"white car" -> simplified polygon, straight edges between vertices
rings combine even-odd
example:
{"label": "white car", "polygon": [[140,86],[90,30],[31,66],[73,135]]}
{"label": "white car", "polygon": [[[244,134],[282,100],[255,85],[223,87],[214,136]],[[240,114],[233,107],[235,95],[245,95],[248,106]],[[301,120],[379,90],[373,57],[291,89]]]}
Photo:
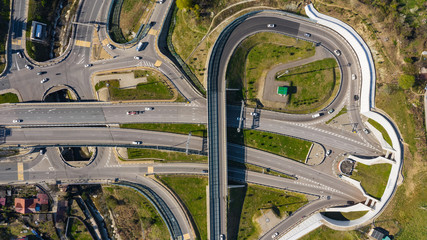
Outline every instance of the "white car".
{"label": "white car", "polygon": [[146,112],[147,111],[151,111],[154,110],[154,107],[145,107]]}
{"label": "white car", "polygon": [[48,81],[49,79],[50,78],[45,78],[41,80],[41,83],[44,83]]}
{"label": "white car", "polygon": [[341,54],[341,51],[337,49],[333,51],[335,52],[334,53],[338,56],[342,55]]}
{"label": "white car", "polygon": [[367,128],[364,128],[363,131],[367,134],[371,133],[370,132]]}
{"label": "white car", "polygon": [[268,29],[269,28],[273,28],[277,26],[274,24],[267,24]]}
{"label": "white car", "polygon": [[25,69],[26,68],[30,70],[32,70],[34,68],[30,65],[25,65]]}
{"label": "white car", "polygon": [[137,145],[141,145],[142,143],[142,141],[133,141],[132,144]]}
{"label": "white car", "polygon": [[21,58],[23,58],[23,56],[20,50],[19,52],[18,50],[17,55]]}
{"label": "white car", "polygon": [[311,37],[311,34],[309,33],[305,33],[304,36],[307,37]]}
{"label": "white car", "polygon": [[88,64],[84,65],[84,67],[90,67],[94,65],[92,64]]}
{"label": "white car", "polygon": [[107,47],[111,49],[112,49],[116,48],[111,44],[107,44]]}
{"label": "white car", "polygon": [[19,123],[23,121],[22,119],[15,119],[14,118],[13,123]]}
{"label": "white car", "polygon": [[328,150],[326,153],[326,156],[329,156],[332,152],[332,150]]}
{"label": "white car", "polygon": [[134,56],[134,59],[139,60],[143,58],[139,56]]}
{"label": "white car", "polygon": [[355,80],[357,78],[356,74],[352,74],[351,77],[352,80]]}
{"label": "white car", "polygon": [[256,116],[254,117],[258,116],[258,113],[256,112],[251,112],[250,115],[252,116]]}
{"label": "white car", "polygon": [[279,233],[277,232],[275,233],[271,236],[272,239],[273,237],[273,239],[279,235]]}

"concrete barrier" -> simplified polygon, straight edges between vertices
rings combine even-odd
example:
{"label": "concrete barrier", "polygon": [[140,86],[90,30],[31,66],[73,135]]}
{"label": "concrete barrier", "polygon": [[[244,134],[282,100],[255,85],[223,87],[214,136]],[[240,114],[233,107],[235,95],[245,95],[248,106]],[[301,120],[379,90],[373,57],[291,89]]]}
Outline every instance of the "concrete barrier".
{"label": "concrete barrier", "polygon": [[322,218],[326,225],[336,229],[344,230],[357,228],[370,222],[382,212],[394,193],[397,187],[398,178],[400,173],[403,161],[403,151],[400,136],[396,126],[385,116],[377,112],[372,111],[375,106],[375,86],[376,80],[374,64],[370,51],[367,45],[359,35],[350,26],[339,20],[320,13],[314,8],[312,4],[305,6],[305,11],[308,16],[319,24],[330,28],[344,37],[354,50],[358,58],[360,64],[362,85],[361,94],[361,101],[360,112],[367,117],[372,119],[382,125],[389,135],[392,141],[392,147],[395,153],[393,159],[395,163],[392,167],[386,188],[380,201],[377,202],[375,207],[365,215],[358,219],[349,221],[339,221],[328,218],[319,214]]}

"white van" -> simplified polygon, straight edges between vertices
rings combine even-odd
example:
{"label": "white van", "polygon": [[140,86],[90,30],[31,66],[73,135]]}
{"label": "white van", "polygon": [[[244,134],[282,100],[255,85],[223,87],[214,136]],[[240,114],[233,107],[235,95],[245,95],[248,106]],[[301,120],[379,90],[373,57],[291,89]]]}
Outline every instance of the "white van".
{"label": "white van", "polygon": [[319,113],[315,113],[317,114],[312,115],[312,118],[316,118],[321,116],[323,114]]}

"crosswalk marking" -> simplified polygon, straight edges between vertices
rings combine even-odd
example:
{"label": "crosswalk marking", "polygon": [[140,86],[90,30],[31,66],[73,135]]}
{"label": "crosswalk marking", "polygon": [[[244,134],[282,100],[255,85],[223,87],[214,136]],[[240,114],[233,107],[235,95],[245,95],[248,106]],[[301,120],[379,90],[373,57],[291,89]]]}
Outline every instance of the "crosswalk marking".
{"label": "crosswalk marking", "polygon": [[90,47],[91,43],[87,41],[77,40],[75,41],[75,45],[83,47]]}
{"label": "crosswalk marking", "polygon": [[21,45],[21,40],[19,39],[13,39],[12,41],[12,45]]}

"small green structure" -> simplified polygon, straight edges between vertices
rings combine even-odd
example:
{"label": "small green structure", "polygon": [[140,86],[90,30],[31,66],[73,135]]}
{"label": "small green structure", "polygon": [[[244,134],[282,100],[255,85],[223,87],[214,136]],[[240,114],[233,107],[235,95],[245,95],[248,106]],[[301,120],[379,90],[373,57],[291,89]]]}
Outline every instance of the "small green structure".
{"label": "small green structure", "polygon": [[282,96],[286,96],[288,93],[288,87],[286,86],[279,86],[277,91],[277,95],[278,94]]}

